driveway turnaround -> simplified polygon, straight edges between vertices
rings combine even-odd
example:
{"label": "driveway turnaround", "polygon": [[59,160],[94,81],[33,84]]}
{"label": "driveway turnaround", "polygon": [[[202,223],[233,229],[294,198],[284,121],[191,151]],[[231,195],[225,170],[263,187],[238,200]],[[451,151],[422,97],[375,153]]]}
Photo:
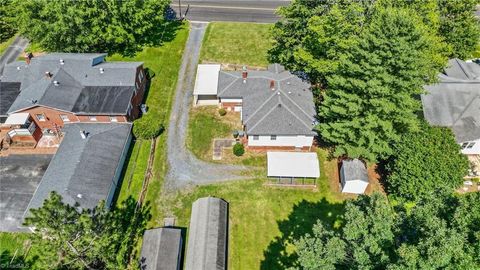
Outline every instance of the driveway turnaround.
{"label": "driveway turnaround", "polygon": [[222,181],[233,180],[243,178],[239,173],[245,167],[214,164],[202,161],[193,156],[191,152],[186,149],[186,137],[189,113],[189,108],[193,101],[192,97],[196,70],[198,62],[200,50],[207,23],[196,23],[192,22],[190,31],[186,46],[184,51],[178,79],[176,92],[168,128],[167,149],[167,159],[169,167],[165,184],[166,189],[174,189],[183,187],[189,185],[196,185]]}
{"label": "driveway turnaround", "polygon": [[6,157],[0,157],[0,231],[16,232],[17,231],[27,231],[26,227],[21,227],[22,218],[27,207],[42,177],[48,166],[53,155],[11,155]]}

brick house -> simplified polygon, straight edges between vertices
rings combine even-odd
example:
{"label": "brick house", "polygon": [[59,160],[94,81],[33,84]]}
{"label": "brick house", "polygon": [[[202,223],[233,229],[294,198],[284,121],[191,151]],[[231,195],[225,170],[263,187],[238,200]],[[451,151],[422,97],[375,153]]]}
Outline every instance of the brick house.
{"label": "brick house", "polygon": [[9,117],[18,113],[29,113],[35,125],[41,129],[43,133],[53,133],[60,132],[65,123],[88,122],[98,123],[123,122],[130,122],[139,117],[146,84],[146,75],[142,62],[105,62],[107,54],[97,53],[78,54],[74,53],[54,53],[32,58],[27,55],[25,61],[16,62],[6,65],[3,74],[0,78],[0,95],[3,99],[0,110],[0,116],[4,122]]}
{"label": "brick house", "polygon": [[275,64],[269,66],[268,70],[262,71],[226,71],[220,70],[220,65],[199,65],[194,92],[194,105],[209,105],[216,104],[230,111],[240,112],[240,116],[245,134],[244,143],[251,150],[298,150],[309,151],[314,143],[314,138],[317,134],[314,129],[316,122],[316,111],[310,84],[285,69],[281,65]]}

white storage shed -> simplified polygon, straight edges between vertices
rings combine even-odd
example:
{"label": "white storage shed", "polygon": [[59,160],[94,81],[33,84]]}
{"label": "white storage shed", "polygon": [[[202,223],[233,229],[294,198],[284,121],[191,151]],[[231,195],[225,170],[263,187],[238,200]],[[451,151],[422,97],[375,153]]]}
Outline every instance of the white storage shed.
{"label": "white storage shed", "polygon": [[354,159],[352,160],[346,160],[342,161],[340,173],[342,192],[345,193],[363,194],[368,186],[369,182],[368,175],[366,167],[364,163],[358,159]]}

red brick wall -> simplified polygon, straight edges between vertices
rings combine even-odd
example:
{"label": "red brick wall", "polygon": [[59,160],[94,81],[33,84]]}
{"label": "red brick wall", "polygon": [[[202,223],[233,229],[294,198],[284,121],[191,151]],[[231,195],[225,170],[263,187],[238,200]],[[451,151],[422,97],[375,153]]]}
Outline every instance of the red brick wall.
{"label": "red brick wall", "polygon": [[221,105],[223,108],[228,109],[232,111],[234,110],[234,107],[238,106],[242,106],[242,103],[240,102],[222,102]]}
{"label": "red brick wall", "polygon": [[[136,93],[132,98],[131,100],[132,108],[131,115],[127,118],[131,121],[139,117],[140,113],[140,107],[139,107],[142,103],[144,96],[147,79],[146,80],[146,75],[145,71],[141,65],[137,70],[135,78],[135,81],[139,86]],[[143,77],[141,82],[139,79],[139,73],[142,72],[144,76]]]}

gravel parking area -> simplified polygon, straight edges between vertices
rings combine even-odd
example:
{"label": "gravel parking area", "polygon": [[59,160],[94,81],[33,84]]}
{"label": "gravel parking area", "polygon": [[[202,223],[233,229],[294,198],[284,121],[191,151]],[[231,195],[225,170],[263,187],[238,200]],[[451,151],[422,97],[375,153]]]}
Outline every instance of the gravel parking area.
{"label": "gravel parking area", "polygon": [[54,155],[12,155],[5,157],[0,157],[0,231],[16,232],[17,231],[27,231],[27,229],[21,226],[23,215],[36,189],[53,156]]}

